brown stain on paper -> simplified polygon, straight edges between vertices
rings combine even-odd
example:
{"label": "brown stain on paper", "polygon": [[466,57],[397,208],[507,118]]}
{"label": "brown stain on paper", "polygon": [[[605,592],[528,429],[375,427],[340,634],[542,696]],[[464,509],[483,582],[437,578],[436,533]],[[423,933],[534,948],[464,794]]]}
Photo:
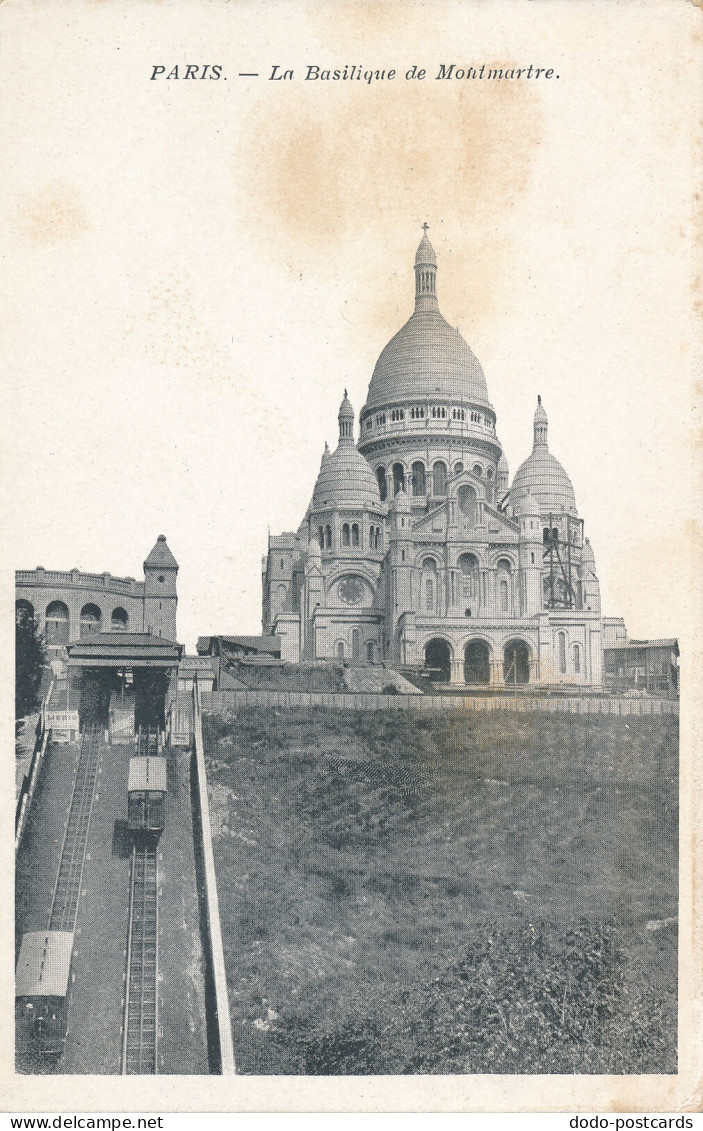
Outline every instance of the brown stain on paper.
{"label": "brown stain on paper", "polygon": [[83,235],[91,226],[89,213],[79,188],[67,182],[53,181],[25,197],[19,208],[20,228],[26,239],[35,246],[49,246],[72,241]]}
{"label": "brown stain on paper", "polygon": [[[413,247],[422,220],[431,221],[430,239],[454,241],[442,259],[443,281],[452,290],[452,277],[460,278],[463,300],[476,315],[490,313],[496,300],[489,284],[500,276],[495,259],[511,245],[504,233],[506,217],[529,186],[534,158],[543,135],[541,93],[525,80],[436,80],[434,66],[423,81],[406,80],[404,68],[392,82],[303,80],[304,70],[283,92],[281,83],[271,83],[265,100],[251,114],[245,128],[248,148],[237,152],[237,176],[244,188],[238,205],[253,223],[247,225],[269,260],[286,263],[294,273],[308,271],[339,280],[341,247],[346,262],[367,273],[368,285],[362,297],[363,315],[384,332],[397,316],[398,291],[382,273],[389,258],[389,269],[404,269],[404,261],[383,251],[397,232]],[[513,63],[499,59],[486,65],[505,69]]]}

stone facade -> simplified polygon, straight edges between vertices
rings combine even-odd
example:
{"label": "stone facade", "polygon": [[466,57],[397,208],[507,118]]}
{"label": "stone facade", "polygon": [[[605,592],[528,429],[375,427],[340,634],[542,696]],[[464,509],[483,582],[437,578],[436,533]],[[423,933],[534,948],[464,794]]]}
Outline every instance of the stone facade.
{"label": "stone facade", "polygon": [[166,542],[165,536],[160,535],[143,565],[144,581],[114,577],[110,573],[94,574],[81,572],[77,569],[66,571],[47,570],[42,567],[16,571],[16,608],[27,608],[38,621],[52,659],[62,658],[66,645],[97,632],[149,632],[170,641],[176,641],[177,587],[178,565]]}
{"label": "stone facade", "polygon": [[477,686],[534,683],[603,686],[603,625],[594,556],[579,516],[569,475],[549,450],[547,415],[539,397],[533,424],[533,450],[511,482],[482,368],[462,336],[441,316],[436,295],[436,255],[425,233],[415,256],[415,312],[380,354],[360,417],[360,439],[354,440],[354,413],[345,392],[339,414],[339,441],[335,452],[325,450],[311,502],[299,530],[271,537],[263,567],[263,630],[281,637],[283,660],[335,659],[423,670],[436,681]]}

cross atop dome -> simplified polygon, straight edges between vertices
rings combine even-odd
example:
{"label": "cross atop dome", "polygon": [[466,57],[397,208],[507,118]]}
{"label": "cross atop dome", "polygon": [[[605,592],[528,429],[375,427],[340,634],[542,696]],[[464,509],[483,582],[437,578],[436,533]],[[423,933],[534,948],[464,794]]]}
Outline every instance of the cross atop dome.
{"label": "cross atop dome", "polygon": [[426,237],[429,226],[427,222],[424,222],[422,226],[424,232]]}

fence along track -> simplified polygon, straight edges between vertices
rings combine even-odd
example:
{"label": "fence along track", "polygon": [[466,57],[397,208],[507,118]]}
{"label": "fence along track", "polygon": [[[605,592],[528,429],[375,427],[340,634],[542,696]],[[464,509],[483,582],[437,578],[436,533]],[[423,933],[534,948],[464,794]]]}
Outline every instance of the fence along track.
{"label": "fence along track", "polygon": [[158,906],[157,841],[148,839],[134,845],[132,850],[125,1000],[123,1032],[122,1074],[152,1075],[158,1073]]}
{"label": "fence along track", "polygon": [[48,926],[49,931],[75,931],[89,830],[94,799],[100,752],[101,729],[93,726],[84,731],[81,743],[81,749],[64,837],[58,871],[53,893]]}

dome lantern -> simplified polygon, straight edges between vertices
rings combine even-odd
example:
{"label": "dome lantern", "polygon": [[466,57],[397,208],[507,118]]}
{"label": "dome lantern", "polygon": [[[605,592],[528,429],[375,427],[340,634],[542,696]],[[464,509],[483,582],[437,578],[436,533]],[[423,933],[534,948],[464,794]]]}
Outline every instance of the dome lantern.
{"label": "dome lantern", "polygon": [[539,448],[548,448],[548,418],[541,401],[541,395],[538,395],[538,402],[534,416],[534,428],[533,451]]}
{"label": "dome lantern", "polygon": [[434,250],[427,236],[427,222],[423,226],[423,236],[416,252],[414,269],[416,285],[415,300],[415,310],[439,310],[436,289],[437,262]]}
{"label": "dome lantern", "polygon": [[339,439],[340,443],[354,442],[354,421],[355,417],[353,408],[348,398],[347,390],[345,388],[344,397],[341,403],[338,416],[339,426]]}

